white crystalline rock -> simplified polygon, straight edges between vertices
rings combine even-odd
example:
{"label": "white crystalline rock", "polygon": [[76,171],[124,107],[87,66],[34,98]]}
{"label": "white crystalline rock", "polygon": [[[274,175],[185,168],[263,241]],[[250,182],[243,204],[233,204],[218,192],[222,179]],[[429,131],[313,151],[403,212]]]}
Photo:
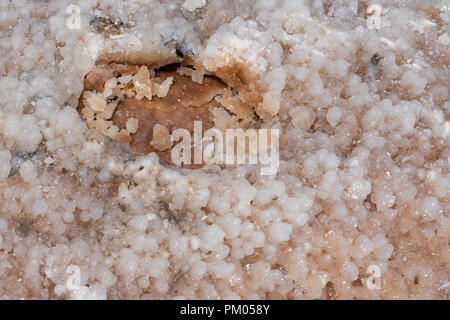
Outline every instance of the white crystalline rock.
{"label": "white crystalline rock", "polygon": [[436,220],[439,216],[440,210],[441,212],[441,207],[439,203],[436,198],[428,196],[423,201],[422,208],[421,212],[424,219],[428,221]]}
{"label": "white crystalline rock", "polygon": [[[448,251],[450,180],[448,173],[450,138],[448,68],[450,5],[448,0],[432,5],[425,1],[408,2],[397,0],[383,2],[380,30],[368,30],[365,10],[358,10],[358,1],[327,1],[265,0],[249,5],[245,1],[195,0],[165,3],[155,0],[122,2],[112,7],[105,1],[80,1],[81,29],[68,29],[67,3],[49,0],[45,9],[40,1],[0,1],[2,36],[0,40],[0,299],[258,299],[273,298],[294,299],[390,299],[395,296],[416,299],[448,299],[450,255]],[[94,129],[89,129],[76,110],[86,75],[95,67],[97,58],[122,56],[129,65],[148,65],[138,75],[109,76],[104,89],[86,97],[93,108],[106,112],[102,123],[107,134],[113,136],[120,128],[108,128],[113,109],[106,102],[116,84],[129,84],[136,79],[137,98],[163,100],[174,84],[163,83],[152,68],[177,56],[173,44],[193,50],[188,59],[194,69],[183,66],[179,70],[200,85],[218,70],[236,82],[240,100],[252,97],[259,128],[280,128],[280,162],[275,176],[261,176],[258,165],[221,166],[211,165],[193,169],[161,165],[156,154],[139,155]],[[360,280],[364,286],[369,266],[380,267],[382,290],[367,290],[353,286]],[[211,110],[213,121],[221,130],[233,121],[230,113],[219,105]],[[99,16],[123,22],[117,33],[113,26],[93,27],[86,18]],[[161,147],[171,146],[171,125],[157,126]],[[124,129],[131,133],[148,127],[130,115]],[[67,271],[76,264],[81,273]],[[183,117],[182,109],[172,115]]]}
{"label": "white crystalline rock", "polygon": [[282,67],[278,67],[267,74],[265,79],[266,83],[268,83],[270,87],[269,91],[263,94],[263,101],[260,105],[264,110],[267,113],[272,116],[276,115],[280,109],[280,105],[281,93],[285,86],[286,80],[286,70]]}
{"label": "white crystalline rock", "polygon": [[342,112],[338,107],[334,107],[327,111],[327,117],[326,117],[329,124],[333,127],[337,126],[340,122],[342,116]]}
{"label": "white crystalline rock", "polygon": [[138,120],[134,118],[128,118],[126,122],[126,126],[127,130],[131,133],[136,133],[138,129]]}
{"label": "white crystalline rock", "polygon": [[150,74],[148,69],[146,66],[142,66],[133,78],[133,84],[136,90],[136,93],[146,97],[147,99],[151,100],[153,95],[152,88],[152,84],[150,80]]}
{"label": "white crystalline rock", "polygon": [[283,181],[279,181],[275,180],[276,181],[268,181],[264,183],[263,188],[261,188],[257,191],[253,200],[253,203],[257,206],[262,206],[266,204],[280,196],[285,192],[286,188],[285,184]]}
{"label": "white crystalline rock", "polygon": [[8,223],[6,220],[0,218],[0,233],[3,232],[7,231]]}
{"label": "white crystalline rock", "polygon": [[49,165],[54,163],[56,161],[51,157],[47,157],[44,161],[45,163]]}
{"label": "white crystalline rock", "polygon": [[159,85],[158,90],[157,96],[160,97],[165,97],[167,94],[173,82],[173,77],[168,77],[168,78],[164,80],[164,82]]}
{"label": "white crystalline rock", "polygon": [[341,267],[340,272],[344,279],[348,279],[350,281],[355,281],[358,277],[359,272],[358,269],[355,264],[349,261],[346,261]]}
{"label": "white crystalline rock", "polygon": [[182,4],[183,9],[187,10],[192,12],[205,6],[206,4],[206,0],[187,0]]}
{"label": "white crystalline rock", "polygon": [[25,182],[32,182],[36,179],[37,175],[36,169],[33,163],[29,160],[27,160],[22,163],[19,170],[20,175]]}
{"label": "white crystalline rock", "polygon": [[[283,52],[281,45],[273,39],[273,35],[260,30],[256,21],[243,21],[241,17],[237,17],[230,22],[220,27],[210,38],[203,53],[203,65],[209,71],[213,72],[220,68],[237,63],[241,63],[249,69],[249,72],[253,72],[261,79],[261,83],[269,89],[263,95],[263,100],[259,105],[260,114],[264,117],[271,117],[276,115],[280,109],[280,103],[281,95],[286,83],[287,72],[283,66],[279,66]],[[269,62],[276,66],[267,72]]]}
{"label": "white crystalline rock", "polygon": [[286,218],[296,225],[301,226],[305,224],[309,219],[307,213],[311,208],[313,204],[314,199],[305,194],[298,198],[289,198],[282,201],[283,211]]}
{"label": "white crystalline rock", "polygon": [[104,90],[102,94],[104,98],[106,98],[112,94],[112,89],[114,89],[118,82],[117,78],[112,78],[108,80],[107,80],[104,85]]}
{"label": "white crystalline rock", "polygon": [[122,76],[117,78],[120,84],[126,84],[130,82],[133,78],[133,75],[124,75],[126,76]]}
{"label": "white crystalline rock", "polygon": [[267,66],[267,61],[260,55],[271,41],[273,39],[269,34],[259,31],[258,24],[254,21],[243,21],[241,17],[237,17],[230,22],[220,27],[209,39],[203,53],[204,57],[203,64],[210,71],[215,71],[218,67],[225,66],[229,63],[236,61],[244,63],[253,67],[262,72],[266,70]]}
{"label": "white crystalline rock", "polygon": [[[104,111],[106,107],[106,101],[104,96],[99,94],[90,94],[86,99],[87,104],[86,105],[92,109],[94,111]],[[106,94],[107,97],[110,94]]]}
{"label": "white crystalline rock", "polygon": [[174,234],[170,237],[169,242],[169,249],[171,253],[175,256],[180,257],[184,255],[187,251],[189,243],[189,239],[185,236],[182,236],[178,234]]}
{"label": "white crystalline rock", "polygon": [[15,141],[20,149],[27,152],[35,152],[41,142],[43,137],[41,133],[37,119],[31,115],[21,115],[14,113],[10,113],[4,117],[5,122],[1,128],[3,135],[7,138],[10,143]]}
{"label": "white crystalline rock", "polygon": [[402,86],[408,90],[408,92],[414,95],[420,95],[423,91],[425,87],[427,84],[427,79],[418,75],[418,74],[413,71],[407,70],[402,76],[399,83]]}
{"label": "white crystalline rock", "polygon": [[350,186],[350,194],[352,198],[357,199],[363,200],[364,199],[370,194],[371,190],[371,185],[370,181],[362,179],[360,179],[352,182]]}
{"label": "white crystalline rock", "polygon": [[38,199],[33,203],[32,207],[32,211],[31,211],[34,216],[42,215],[46,215],[48,210],[48,207],[46,203],[43,199]]}
{"label": "white crystalline rock", "polygon": [[12,158],[12,156],[9,150],[0,150],[0,180],[6,179],[8,176],[11,170],[11,164],[10,162]]}
{"label": "white crystalline rock", "polygon": [[280,222],[276,222],[270,226],[269,236],[269,240],[270,240],[274,242],[285,242],[289,240],[292,229],[293,229],[291,225],[286,223]]}
{"label": "white crystalline rock", "polygon": [[447,32],[443,34],[439,37],[439,42],[443,45],[448,45],[446,46],[450,45],[450,37],[448,32]]}
{"label": "white crystalline rock", "polygon": [[203,278],[207,270],[207,265],[205,262],[201,261],[192,267],[191,272],[192,277],[197,280]]}
{"label": "white crystalline rock", "polygon": [[204,73],[200,70],[194,70],[192,73],[192,81],[197,83],[202,84],[203,82]]}
{"label": "white crystalline rock", "polygon": [[225,236],[225,232],[219,227],[216,225],[213,225],[209,226],[205,226],[200,232],[201,245],[202,249],[206,250],[207,251],[215,251]]}
{"label": "white crystalline rock", "polygon": [[70,298],[74,300],[106,300],[107,298],[106,289],[104,286],[97,284],[89,286],[82,286],[73,290],[70,295]]}
{"label": "white crystalline rock", "polygon": [[90,58],[94,61],[96,60],[103,47],[105,41],[104,38],[100,35],[92,33],[88,33],[86,39],[84,43],[83,50],[84,55],[89,57]]}
{"label": "white crystalline rock", "polygon": [[296,128],[306,130],[310,129],[316,118],[316,113],[315,115],[314,111],[307,107],[294,107],[289,111],[289,115],[290,115],[292,119],[292,123]]}
{"label": "white crystalline rock", "polygon": [[120,37],[118,42],[122,47],[137,50],[135,49],[141,48],[143,44],[141,40],[136,35],[132,34],[128,34]]}
{"label": "white crystalline rock", "polygon": [[215,261],[217,262],[210,263],[208,266],[209,271],[213,274],[214,278],[220,279],[225,278],[229,278],[232,276],[234,269],[235,271],[235,266],[232,264],[226,263],[222,261]]}

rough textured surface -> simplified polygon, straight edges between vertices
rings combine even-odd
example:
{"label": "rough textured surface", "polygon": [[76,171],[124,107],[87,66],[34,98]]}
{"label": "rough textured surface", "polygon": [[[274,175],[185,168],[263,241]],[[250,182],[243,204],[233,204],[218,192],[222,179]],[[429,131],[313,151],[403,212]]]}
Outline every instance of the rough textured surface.
{"label": "rough textured surface", "polygon": [[[367,29],[367,9],[373,1],[315,1],[309,0],[219,1],[118,1],[64,0],[36,1],[17,0],[0,2],[0,299],[47,298],[240,299],[379,299],[411,298],[448,299],[450,294],[450,200],[449,29],[449,1],[378,1],[383,8],[379,29]],[[171,168],[161,165],[155,153],[144,156],[88,127],[76,110],[84,87],[84,76],[102,64],[115,63],[156,67],[179,62],[183,56],[198,70],[216,74],[256,110],[265,127],[280,128],[280,167],[275,177],[260,177],[258,166],[225,167],[207,166],[197,170]],[[66,26],[68,6],[73,3],[80,6],[81,29],[70,29]],[[381,269],[381,289],[370,290],[365,286],[371,264]],[[206,81],[196,73],[195,82]],[[138,130],[145,128],[139,120]]]}
{"label": "rough textured surface", "polygon": [[[202,121],[203,131],[213,127],[214,116],[212,112],[214,108],[223,108],[220,103],[216,101],[214,97],[232,93],[230,89],[216,77],[207,76],[202,79],[202,85],[191,80],[192,70],[184,67],[191,76],[185,75],[174,65],[169,65],[163,70],[153,71],[155,74],[149,98],[136,98],[140,90],[133,91],[133,96],[128,97],[122,93],[123,99],[119,98],[110,117],[111,124],[117,126],[119,130],[127,129],[127,123],[130,118],[136,119],[141,125],[134,133],[129,134],[125,137],[118,135],[111,138],[124,142],[129,143],[131,147],[145,154],[156,151],[162,163],[171,164],[170,150],[163,146],[156,147],[152,142],[154,138],[154,127],[158,125],[167,128],[170,142],[170,133],[179,128],[188,129],[192,134],[194,127],[194,121]],[[83,97],[86,92],[104,92],[105,84],[116,76],[119,81],[119,87],[124,82],[133,83],[131,76],[139,74],[140,66],[111,65],[97,67],[85,76]],[[89,119],[84,109],[85,105],[80,97],[78,110],[84,119]],[[118,94],[115,88],[103,101],[117,99]],[[92,113],[88,116],[98,118],[97,114]],[[88,127],[96,127],[94,123]],[[146,77],[150,78],[147,71]]]}

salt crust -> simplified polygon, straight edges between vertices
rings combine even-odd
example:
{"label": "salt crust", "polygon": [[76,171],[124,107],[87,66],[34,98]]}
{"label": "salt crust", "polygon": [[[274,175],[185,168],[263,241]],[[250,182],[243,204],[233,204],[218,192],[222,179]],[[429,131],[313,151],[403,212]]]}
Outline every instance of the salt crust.
{"label": "salt crust", "polygon": [[[381,30],[368,30],[363,16],[339,0],[326,7],[319,2],[270,0],[243,5],[241,1],[210,0],[199,12],[177,11],[184,1],[142,6],[135,1],[85,1],[81,2],[82,30],[70,30],[65,26],[67,1],[48,1],[44,7],[39,1],[0,1],[2,36],[0,40],[0,298],[66,298],[115,299],[120,298],[169,299],[173,297],[213,299],[316,298],[427,298],[448,299],[450,210],[448,74],[449,44],[446,35],[450,21],[449,2],[385,1]],[[126,157],[122,147],[87,128],[75,110],[83,85],[83,78],[103,50],[141,50],[166,57],[174,54],[164,44],[169,37],[189,45],[208,73],[236,61],[244,63],[266,90],[258,109],[270,126],[281,127],[281,165],[275,178],[260,177],[258,167],[219,168],[214,166],[196,170],[169,169],[160,165],[155,155]],[[114,39],[89,27],[86,15],[94,13],[93,5],[102,15],[120,18],[131,27]],[[381,290],[368,290],[364,285],[369,265],[381,267]],[[372,80],[367,75],[367,67],[374,53],[382,54]],[[79,269],[79,287],[67,285]]]}

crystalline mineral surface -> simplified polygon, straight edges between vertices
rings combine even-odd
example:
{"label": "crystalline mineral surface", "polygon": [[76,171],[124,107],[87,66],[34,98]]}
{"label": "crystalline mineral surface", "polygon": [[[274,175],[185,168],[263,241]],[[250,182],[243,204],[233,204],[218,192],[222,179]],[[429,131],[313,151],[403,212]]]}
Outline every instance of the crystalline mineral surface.
{"label": "crystalline mineral surface", "polygon": [[[284,0],[245,1],[219,0],[195,1],[73,1],[74,8],[64,1],[0,1],[0,298],[9,299],[168,299],[175,298],[197,299],[388,299],[403,298],[450,299],[450,186],[449,1],[381,1],[375,8],[372,1]],[[164,164],[151,149],[151,142],[161,150],[172,145],[166,136],[173,123],[192,122],[194,116],[181,108],[171,109],[183,93],[196,98],[209,90],[180,88],[179,77],[190,77],[189,88],[206,88],[213,78],[230,92],[207,100],[216,108],[198,114],[217,127],[240,125],[254,115],[258,127],[280,129],[280,166],[275,176],[261,176],[259,165],[207,166],[194,170]],[[164,103],[173,97],[159,121],[127,112],[147,103]],[[164,66],[183,62],[177,71],[154,81]],[[102,82],[101,90],[86,90],[85,81]],[[379,270],[379,290],[367,284]],[[148,132],[139,148],[132,144],[141,132]],[[114,90],[123,90],[123,100],[115,99]],[[118,75],[103,66],[109,66],[123,73]]]}

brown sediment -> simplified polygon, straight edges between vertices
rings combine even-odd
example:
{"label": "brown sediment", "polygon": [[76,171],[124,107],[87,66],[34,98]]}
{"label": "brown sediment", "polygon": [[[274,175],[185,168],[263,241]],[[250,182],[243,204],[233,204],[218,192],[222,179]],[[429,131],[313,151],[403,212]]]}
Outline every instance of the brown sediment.
{"label": "brown sediment", "polygon": [[[259,84],[259,77],[247,66],[241,63],[233,62],[226,66],[219,67],[213,74],[209,73],[198,59],[189,55],[185,55],[182,60],[176,53],[163,55],[159,52],[140,52],[108,51],[100,55],[96,62],[96,67],[85,76],[83,93],[79,100],[78,111],[86,121],[89,127],[93,127],[116,140],[127,143],[134,149],[145,154],[153,152],[157,153],[162,164],[171,164],[171,149],[165,150],[158,141],[153,141],[155,124],[167,128],[170,134],[176,129],[180,128],[188,130],[193,135],[194,121],[201,121],[203,132],[218,124],[219,118],[211,113],[212,108],[224,108],[233,120],[227,124],[232,127],[245,127],[254,126],[259,115],[262,119],[272,118],[258,106],[263,101],[262,94],[267,90]],[[110,118],[103,113],[93,113],[84,107],[83,94],[87,91],[102,93],[106,81],[110,78],[136,74],[142,66],[146,66],[149,70],[153,69],[156,82],[160,85],[170,77],[174,78],[165,97],[155,95],[155,90],[141,99],[132,85],[127,85],[125,96],[121,97]],[[126,125],[129,118],[138,119],[138,129],[135,133],[128,132]],[[106,134],[107,122],[118,128],[117,134]],[[204,73],[202,81],[194,82],[192,73],[194,71]],[[107,103],[113,102],[119,89],[115,88],[113,96],[107,98]],[[176,68],[180,66],[192,72],[184,73]],[[93,122],[91,116],[100,121]],[[183,165],[187,167],[199,167]]]}
{"label": "brown sediment", "polygon": [[[166,126],[170,132],[178,128],[184,128],[193,134],[194,121],[202,121],[202,129],[206,130],[212,127],[213,123],[208,108],[218,104],[213,100],[199,101],[199,99],[194,99],[189,95],[188,91],[184,91],[183,96],[178,102],[176,96],[173,92],[180,90],[183,86],[183,82],[175,80],[173,86],[165,98],[154,97],[151,101],[145,99],[139,100],[132,98],[125,99],[117,108],[112,118],[113,123],[120,128],[125,128],[127,119],[132,118],[138,119],[139,123],[139,130],[132,136],[130,145],[134,148],[145,153],[155,152],[159,155],[161,163],[170,163],[170,150],[164,151],[159,151],[152,147],[151,142],[153,139],[153,127],[157,124]],[[188,104],[193,100],[197,105]],[[196,87],[193,82],[189,87]],[[169,76],[170,73],[166,73],[165,77]]]}
{"label": "brown sediment", "polygon": [[[202,121],[202,131],[212,128],[214,124],[210,111],[210,107],[217,107],[221,105],[213,98],[218,95],[222,95],[230,91],[224,82],[215,77],[205,76],[201,84],[192,81],[190,77],[180,75],[176,70],[176,66],[171,66],[161,70],[157,70],[156,75],[160,83],[173,76],[173,83],[165,97],[154,96],[152,100],[144,99],[139,100],[134,97],[127,97],[118,104],[111,119],[114,125],[120,129],[125,129],[127,120],[131,118],[137,119],[139,126],[137,132],[130,135],[128,139],[120,130],[116,139],[122,142],[129,143],[132,148],[144,153],[156,152],[162,163],[170,163],[170,150],[161,151],[154,148],[151,143],[153,139],[153,127],[158,124],[167,127],[170,132],[179,128],[187,129],[192,135],[194,127],[194,121]],[[86,75],[83,90],[101,92],[104,87],[105,81],[113,76],[121,76],[136,73],[140,66],[135,65],[129,66],[114,63],[104,66],[99,66],[94,70]],[[78,110],[81,115],[84,106],[81,96],[79,101]]]}
{"label": "brown sediment", "polygon": [[143,52],[139,51],[135,52],[127,52],[120,50],[116,52],[112,51],[104,52],[100,55],[96,61],[96,65],[102,65],[115,63],[116,64],[129,65],[136,66],[145,65],[151,68],[158,68],[167,65],[180,62],[180,59],[175,54],[171,55],[163,55],[158,52]]}

